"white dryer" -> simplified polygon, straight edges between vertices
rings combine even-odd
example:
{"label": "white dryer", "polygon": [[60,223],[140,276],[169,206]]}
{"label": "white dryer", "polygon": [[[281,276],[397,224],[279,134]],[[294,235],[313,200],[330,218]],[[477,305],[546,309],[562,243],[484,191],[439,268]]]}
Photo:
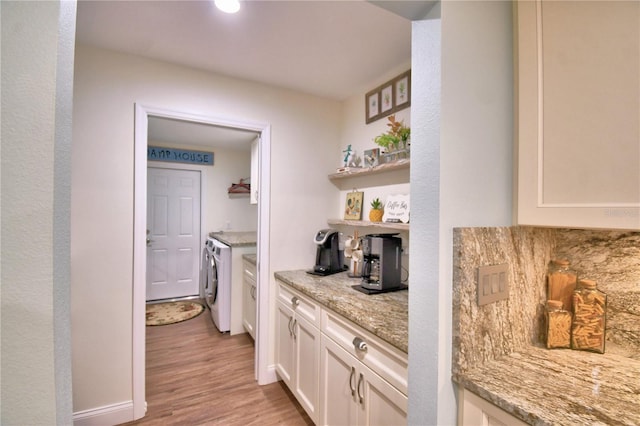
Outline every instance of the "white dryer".
{"label": "white dryer", "polygon": [[213,238],[207,238],[205,252],[203,257],[204,269],[202,280],[202,293],[207,305],[210,309],[213,322],[220,332],[230,332],[231,303],[231,248],[227,245]]}

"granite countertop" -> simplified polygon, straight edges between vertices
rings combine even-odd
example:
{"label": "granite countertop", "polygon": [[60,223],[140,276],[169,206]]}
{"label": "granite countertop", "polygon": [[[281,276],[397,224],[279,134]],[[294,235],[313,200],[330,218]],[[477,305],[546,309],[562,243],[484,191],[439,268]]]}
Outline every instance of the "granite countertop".
{"label": "granite countertop", "polygon": [[257,232],[255,231],[242,232],[230,231],[221,231],[219,232],[213,232],[209,233],[209,237],[214,238],[232,247],[249,246],[256,245],[257,239]]}
{"label": "granite countertop", "polygon": [[359,284],[361,280],[357,278],[349,278],[347,272],[340,273],[327,276],[319,276],[308,274],[303,270],[276,272],[275,277],[324,306],[341,315],[390,344],[408,354],[408,290],[397,291],[374,295],[367,295],[350,287]]}
{"label": "granite countertop", "polygon": [[243,254],[242,258],[250,263],[254,264],[252,265],[257,265],[257,254]]}
{"label": "granite countertop", "polygon": [[561,425],[578,424],[601,425],[640,425],[640,362],[613,354],[601,354],[570,350],[552,350],[531,346],[524,351],[512,353],[461,374],[454,378],[459,384],[527,423],[534,425]]}

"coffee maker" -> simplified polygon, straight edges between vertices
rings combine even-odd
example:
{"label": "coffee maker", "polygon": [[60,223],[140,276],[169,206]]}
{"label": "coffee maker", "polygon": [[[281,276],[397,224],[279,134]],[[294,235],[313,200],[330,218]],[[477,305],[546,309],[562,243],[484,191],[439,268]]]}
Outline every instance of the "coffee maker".
{"label": "coffee maker", "polygon": [[314,238],[314,242],[317,246],[316,259],[315,265],[313,269],[306,272],[316,275],[329,275],[344,271],[343,250],[340,249],[340,236],[337,230],[333,229],[324,229],[317,232]]}
{"label": "coffee maker", "polygon": [[363,260],[362,282],[361,285],[364,289],[380,291],[389,291],[395,289],[406,288],[401,282],[401,263],[402,241],[400,237],[396,237],[397,234],[374,234],[364,236],[362,240]]}

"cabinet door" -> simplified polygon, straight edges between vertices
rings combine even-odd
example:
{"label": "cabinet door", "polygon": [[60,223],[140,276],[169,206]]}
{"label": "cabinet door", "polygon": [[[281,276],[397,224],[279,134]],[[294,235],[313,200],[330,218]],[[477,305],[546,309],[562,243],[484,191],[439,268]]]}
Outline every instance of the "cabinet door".
{"label": "cabinet door", "polygon": [[516,127],[518,132],[517,223],[523,225],[624,229],[640,229],[640,78],[640,2],[593,2],[535,1],[521,0],[516,3],[517,45],[517,84]]}
{"label": "cabinet door", "polygon": [[458,402],[459,406],[458,413],[458,426],[524,426],[527,424],[496,406],[467,390],[460,388]]}
{"label": "cabinet door", "polygon": [[320,334],[319,330],[306,320],[298,315],[294,313],[294,320],[293,333],[295,353],[294,356],[295,367],[294,382],[294,392],[298,400],[312,420],[317,424],[318,418],[319,374],[320,340]]}
{"label": "cabinet door", "polygon": [[255,267],[251,264],[245,261],[243,265],[243,326],[251,336],[251,337],[255,339],[256,309],[256,302]]}
{"label": "cabinet door", "polygon": [[293,389],[292,384],[292,379],[294,371],[294,354],[293,345],[294,345],[292,329],[293,325],[293,311],[278,301],[276,315],[276,369],[281,378],[290,389]]}
{"label": "cabinet door", "polygon": [[374,372],[362,364],[358,373],[357,394],[360,405],[358,424],[369,426],[398,426],[407,424],[407,410],[408,398]]}
{"label": "cabinet door", "polygon": [[321,341],[320,394],[320,409],[319,424],[335,426],[342,425],[355,425],[357,417],[357,372],[355,367],[356,359],[330,339],[322,335]]}
{"label": "cabinet door", "polygon": [[245,276],[243,284],[243,325],[246,331],[255,339],[255,320],[256,316],[255,311],[255,300],[253,297],[255,287],[252,281]]}

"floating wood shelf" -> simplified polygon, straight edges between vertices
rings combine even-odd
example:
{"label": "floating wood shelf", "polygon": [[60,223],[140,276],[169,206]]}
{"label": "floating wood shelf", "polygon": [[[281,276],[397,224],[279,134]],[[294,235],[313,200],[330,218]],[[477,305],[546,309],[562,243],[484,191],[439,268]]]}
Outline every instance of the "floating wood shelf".
{"label": "floating wood shelf", "polygon": [[373,227],[396,230],[401,231],[409,231],[410,227],[410,224],[400,223],[371,222],[369,221],[347,220],[336,219],[330,219],[327,221],[329,225],[339,225],[359,227]]}
{"label": "floating wood shelf", "polygon": [[410,169],[410,159],[403,159],[391,163],[387,163],[368,168],[347,168],[343,171],[327,175],[330,180],[335,180],[367,175],[378,174],[397,170]]}

